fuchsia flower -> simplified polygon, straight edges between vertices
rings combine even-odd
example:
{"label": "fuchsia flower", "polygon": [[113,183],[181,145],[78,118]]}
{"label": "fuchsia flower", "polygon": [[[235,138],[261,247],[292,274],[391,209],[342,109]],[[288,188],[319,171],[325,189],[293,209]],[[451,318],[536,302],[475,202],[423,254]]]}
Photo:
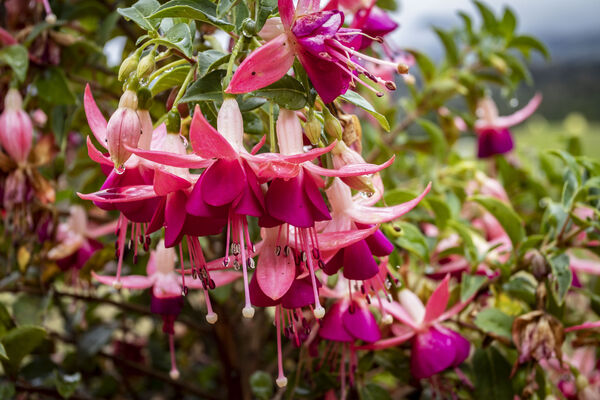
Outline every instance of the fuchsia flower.
{"label": "fuchsia flower", "polygon": [[30,117],[22,108],[22,97],[18,90],[10,88],[4,100],[5,108],[0,117],[0,143],[9,156],[19,165],[25,164],[32,146],[33,130],[32,122]]}
{"label": "fuchsia flower", "polygon": [[458,333],[443,326],[442,322],[457,314],[470,302],[472,298],[458,303],[445,312],[449,298],[449,292],[448,288],[449,276],[447,276],[433,292],[425,307],[415,294],[407,289],[400,291],[400,304],[395,302],[390,303],[384,302],[383,307],[395,318],[404,324],[402,325],[392,325],[392,331],[396,337],[381,340],[373,344],[357,347],[361,349],[376,350],[395,346],[412,339],[411,366],[411,374],[418,379],[430,377],[450,367],[455,367],[459,365],[468,357],[470,349],[470,343]]}
{"label": "fuchsia flower", "polygon": [[496,106],[492,99],[488,97],[483,98],[479,102],[477,111],[480,118],[475,123],[475,131],[478,136],[478,158],[486,158],[498,154],[503,154],[512,150],[514,146],[512,135],[509,128],[522,122],[530,116],[537,108],[541,102],[542,98],[541,94],[536,94],[524,108],[508,116],[500,117]]}
{"label": "fuchsia flower", "polygon": [[343,28],[344,14],[338,10],[319,11],[319,1],[311,0],[299,0],[295,10],[293,0],[279,0],[279,10],[281,18],[268,20],[261,34],[269,42],[252,52],[237,69],[226,91],[228,93],[246,93],[259,89],[275,82],[284,76],[292,66],[295,56],[299,59],[315,88],[325,103],[331,102],[340,95],[345,93],[352,84],[359,83],[371,90],[375,91],[372,87],[358,79],[354,72],[361,74],[391,90],[395,90],[395,83],[383,80],[352,60],[353,56],[379,64],[397,65],[391,62],[379,60],[357,52],[361,47],[363,33],[358,29]]}
{"label": "fuchsia flower", "polygon": [[[173,248],[166,248],[162,239],[158,244],[156,250],[151,252],[146,271],[147,276],[137,275],[124,276],[119,279],[123,287],[138,290],[152,288],[152,297],[151,308],[152,312],[161,315],[163,322],[163,332],[168,334],[171,354],[171,377],[176,380],[180,375],[175,362],[174,343],[174,323],[183,306],[182,288],[186,285],[195,289],[203,289],[208,309],[206,318],[209,323],[214,324],[218,317],[212,310],[204,281],[192,280],[186,283],[183,277],[175,273],[175,252]],[[211,287],[216,287],[228,284],[239,278],[240,273],[231,271],[211,271]],[[102,276],[92,272],[93,277],[101,283],[114,286],[117,278],[109,276]],[[208,268],[215,268],[216,262]]]}

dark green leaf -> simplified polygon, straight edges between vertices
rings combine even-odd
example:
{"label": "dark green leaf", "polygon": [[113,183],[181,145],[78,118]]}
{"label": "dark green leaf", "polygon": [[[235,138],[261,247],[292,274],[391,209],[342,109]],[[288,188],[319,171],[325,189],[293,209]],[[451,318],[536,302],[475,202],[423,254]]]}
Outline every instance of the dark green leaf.
{"label": "dark green leaf", "polygon": [[223,70],[216,70],[201,78],[194,82],[187,90],[180,102],[190,102],[213,101],[221,101],[223,95],[221,81],[227,72]]}
{"label": "dark green leaf", "polygon": [[475,351],[472,362],[474,377],[475,375],[474,383],[475,387],[474,398],[478,399],[493,400],[512,400],[514,395],[512,388],[510,375],[511,371],[511,365],[501,354],[495,347],[488,347],[486,350],[479,348]]}
{"label": "dark green leaf", "polygon": [[266,400],[271,398],[273,394],[273,383],[272,378],[270,374],[263,371],[256,371],[251,375],[250,380],[250,384],[253,395],[257,398],[262,400]]}
{"label": "dark green leaf", "polygon": [[572,283],[572,274],[569,262],[570,262],[569,257],[565,252],[552,257],[547,260],[551,267],[554,284],[551,286],[556,295],[558,305],[562,305],[565,297]]}
{"label": "dark green leaf", "polygon": [[225,63],[229,60],[230,55],[221,52],[216,50],[208,50],[198,54],[198,67],[197,72],[198,78],[201,78],[219,66]]}
{"label": "dark green leaf", "polygon": [[373,383],[367,383],[361,390],[361,399],[366,400],[391,400],[391,396],[385,389],[380,386]]}
{"label": "dark green leaf", "polygon": [[477,202],[495,217],[505,230],[511,240],[513,247],[516,248],[521,244],[525,236],[525,231],[522,220],[517,213],[513,210],[511,206],[504,202],[496,198],[489,196],[473,196],[470,200]]}
{"label": "dark green leaf", "polygon": [[159,7],[150,17],[153,18],[174,17],[187,18],[198,20],[214,25],[226,31],[230,31],[233,30],[233,25],[226,21],[217,17],[217,6],[209,0],[171,0]]}
{"label": "dark green leaf", "polygon": [[133,6],[126,8],[118,8],[116,11],[127,19],[133,21],[140,27],[148,31],[155,31],[160,21],[157,19],[149,17],[153,13],[160,7],[160,3],[156,0],[138,0]]}
{"label": "dark green leaf", "polygon": [[304,88],[300,82],[290,76],[287,75],[278,81],[264,88],[254,92],[254,96],[263,97],[272,101],[279,105],[280,107],[292,110],[297,110],[302,108],[307,104]]}
{"label": "dark green leaf", "polygon": [[77,373],[69,375],[62,375],[59,371],[55,370],[54,379],[55,386],[58,392],[63,398],[67,399],[71,397],[75,392],[81,380],[81,374]]}
{"label": "dark green leaf", "polygon": [[171,48],[177,49],[188,57],[192,57],[193,46],[192,48],[193,40],[192,31],[190,25],[183,23],[178,23],[170,28],[163,37],[155,40],[152,42]]}
{"label": "dark green leaf", "polygon": [[478,275],[472,275],[465,273],[462,277],[461,287],[460,292],[460,301],[463,302],[465,301],[479,290],[484,283],[488,279],[484,276]]}
{"label": "dark green leaf", "polygon": [[4,64],[10,66],[13,71],[19,82],[24,82],[27,72],[29,64],[29,58],[27,49],[23,46],[19,45],[13,45],[0,49],[0,65]]}
{"label": "dark green leaf", "polygon": [[507,47],[511,48],[525,49],[527,52],[531,49],[534,49],[543,55],[547,59],[551,59],[550,53],[548,49],[542,42],[535,38],[531,36],[527,35],[521,35],[513,37],[509,42]]}
{"label": "dark green leaf", "polygon": [[263,98],[251,96],[238,96],[237,98],[238,104],[242,113],[254,110],[260,107],[265,104],[267,100]]}
{"label": "dark green leaf", "polygon": [[269,16],[276,10],[278,4],[276,0],[257,0],[259,3],[258,8],[258,14],[256,20],[256,30],[259,31],[261,30]]}
{"label": "dark green leaf", "polygon": [[244,125],[244,132],[249,134],[260,135],[264,134],[265,128],[261,119],[254,113],[248,112],[242,113]]}
{"label": "dark green leaf", "polygon": [[506,283],[502,285],[502,289],[508,294],[512,297],[520,299],[526,303],[531,305],[535,303],[535,296],[536,286],[537,282],[533,276],[523,273],[521,273],[515,276],[514,276]]}
{"label": "dark green leaf", "polygon": [[176,87],[181,85],[185,79],[189,71],[190,65],[184,65],[171,69],[170,71],[163,73],[153,80],[150,85],[152,94],[155,95],[163,91],[171,88]]}
{"label": "dark green leaf", "polygon": [[479,312],[476,317],[474,322],[476,326],[486,333],[492,333],[511,340],[512,325],[514,317],[510,316],[495,308],[486,308]]}
{"label": "dark green leaf", "polygon": [[9,331],[2,337],[0,341],[4,346],[8,360],[6,361],[2,361],[5,371],[10,375],[16,375],[18,371],[23,358],[32,352],[43,340],[46,336],[45,330],[41,327],[29,325],[21,325]]}
{"label": "dark green leaf", "polygon": [[38,76],[34,83],[38,91],[39,97],[53,105],[68,105],[75,104],[76,100],[67,83],[66,77],[61,69],[53,67],[45,70],[42,74]]}
{"label": "dark green leaf", "polygon": [[230,10],[233,5],[240,0],[220,0],[218,1],[217,10],[217,15],[219,18],[223,18]]}
{"label": "dark green leaf", "polygon": [[42,298],[32,296],[25,294],[21,294],[17,299],[13,305],[13,314],[17,323],[20,325],[36,325],[41,324],[44,311],[42,304]]}
{"label": "dark green leaf", "polygon": [[349,91],[339,97],[344,100],[354,105],[359,107],[368,112],[376,119],[386,132],[390,132],[390,126],[387,120],[383,115],[376,111],[374,107],[365,99],[359,94],[353,91]]}

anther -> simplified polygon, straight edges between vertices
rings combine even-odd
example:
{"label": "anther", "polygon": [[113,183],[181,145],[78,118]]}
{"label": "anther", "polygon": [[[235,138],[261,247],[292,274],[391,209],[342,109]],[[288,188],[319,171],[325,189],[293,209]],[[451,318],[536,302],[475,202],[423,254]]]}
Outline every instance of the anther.
{"label": "anther", "polygon": [[397,89],[396,84],[394,82],[390,81],[386,81],[385,84],[386,88],[391,91],[393,91]]}
{"label": "anther", "polygon": [[408,65],[401,63],[399,63],[397,67],[397,70],[399,74],[406,74],[409,72],[409,68]]}
{"label": "anther", "polygon": [[275,255],[278,256],[281,254],[281,245],[280,247],[279,245],[275,247]]}

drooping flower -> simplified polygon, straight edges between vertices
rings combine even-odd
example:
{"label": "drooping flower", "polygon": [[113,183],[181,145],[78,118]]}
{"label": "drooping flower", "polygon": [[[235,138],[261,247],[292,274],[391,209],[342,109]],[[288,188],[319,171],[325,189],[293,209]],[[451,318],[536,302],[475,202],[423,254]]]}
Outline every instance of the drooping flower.
{"label": "drooping flower", "polygon": [[421,301],[415,294],[407,289],[403,289],[400,293],[400,303],[392,302],[384,302],[383,307],[396,319],[400,321],[403,325],[396,324],[391,327],[395,337],[381,340],[373,344],[357,347],[361,349],[368,349],[373,350],[393,347],[412,339],[411,366],[411,374],[418,379],[430,377],[450,367],[455,367],[459,365],[468,357],[470,349],[470,343],[460,334],[444,326],[442,322],[457,314],[471,301],[472,297],[463,302],[458,303],[446,311],[449,298],[449,291],[448,287],[449,277],[447,275],[430,297],[425,307]]}
{"label": "drooping flower", "polygon": [[530,116],[537,108],[541,102],[542,98],[541,94],[536,94],[529,102],[526,106],[511,115],[502,117],[498,116],[498,111],[494,102],[490,97],[486,97],[480,100],[478,106],[477,111],[479,118],[475,123],[475,131],[478,136],[478,158],[486,158],[495,155],[510,152],[514,146],[512,135],[509,128],[522,122]]}
{"label": "drooping flower", "polygon": [[17,164],[22,165],[26,162],[32,146],[33,132],[33,128],[31,119],[27,113],[22,109],[22,97],[18,90],[11,88],[6,95],[4,102],[5,106],[4,110],[0,116],[0,143],[4,149],[8,154]]}
{"label": "drooping flower", "polygon": [[106,142],[108,151],[117,171],[122,172],[124,168],[125,163],[132,154],[126,147],[126,145],[130,147],[137,147],[140,137],[142,133],[140,120],[136,111],[137,109],[138,101],[136,93],[131,90],[126,90],[121,97],[118,108],[109,119],[106,129]]}
{"label": "drooping flower", "polygon": [[242,63],[234,74],[226,92],[235,94],[253,91],[275,82],[285,75],[297,56],[307,73],[312,83],[324,102],[328,103],[347,91],[352,84],[359,83],[371,90],[376,91],[360,80],[355,73],[361,74],[390,90],[395,90],[395,84],[391,81],[385,81],[351,59],[355,57],[381,64],[397,65],[391,62],[379,60],[357,52],[361,46],[363,34],[360,30],[343,28],[344,14],[338,10],[319,11],[319,2],[312,0],[300,0],[295,9],[293,0],[279,0],[279,9],[281,18],[274,18],[268,21],[262,32],[263,37],[270,42],[252,52]]}
{"label": "drooping flower", "polygon": [[[122,287],[137,290],[152,288],[151,311],[161,316],[163,320],[163,332],[169,335],[169,343],[171,355],[171,369],[170,374],[173,379],[177,379],[180,375],[175,362],[174,345],[174,323],[183,306],[182,290],[184,283],[183,278],[175,272],[175,252],[173,248],[166,248],[162,239],[158,244],[156,250],[151,252],[146,271],[146,276],[138,275],[122,276],[121,281]],[[211,276],[212,283],[211,287],[223,286],[239,278],[239,273],[232,271],[212,271]],[[207,308],[206,320],[213,325],[217,320],[217,315],[213,311],[209,300],[208,293],[202,282],[197,280],[192,280],[184,284],[195,289],[204,289]],[[98,275],[93,271],[93,278],[104,284],[114,286],[115,277]]]}

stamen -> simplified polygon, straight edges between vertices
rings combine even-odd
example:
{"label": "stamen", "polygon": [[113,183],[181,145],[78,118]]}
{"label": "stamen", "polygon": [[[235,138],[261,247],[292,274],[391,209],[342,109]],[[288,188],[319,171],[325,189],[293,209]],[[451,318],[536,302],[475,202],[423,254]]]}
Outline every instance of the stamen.
{"label": "stamen", "polygon": [[181,269],[182,285],[182,296],[186,296],[188,292],[188,289],[185,283],[185,271],[183,259],[183,252],[182,245],[180,242],[179,247],[180,265]]}
{"label": "stamen", "polygon": [[244,244],[243,231],[242,224],[239,224],[239,238],[241,247],[242,261],[243,276],[245,292],[245,305],[242,311],[243,316],[246,318],[253,318],[255,310],[252,306],[250,299],[248,274],[246,262],[246,253]]}
{"label": "stamen", "polygon": [[117,243],[118,255],[118,263],[117,268],[116,279],[111,286],[118,290],[122,288],[121,275],[123,260],[125,243],[127,231],[127,227],[128,221],[124,216],[121,216],[118,231],[119,232],[118,237]]}
{"label": "stamen", "polygon": [[204,290],[205,301],[206,303],[207,308],[206,321],[210,324],[214,324],[216,323],[218,319],[218,315],[213,311],[211,302],[209,294],[207,290]]}
{"label": "stamen", "polygon": [[[309,257],[307,261],[308,266],[310,274],[313,290],[315,302],[314,316],[318,319],[323,318],[325,314],[325,309],[321,305],[319,300],[318,289],[316,282],[316,278],[312,260],[313,259]],[[306,234],[306,230],[301,230],[301,240],[305,244],[307,241]]]}
{"label": "stamen", "polygon": [[278,378],[276,379],[276,383],[278,387],[285,387],[287,384],[287,379],[284,374],[283,367],[282,357],[281,334],[281,314],[280,316],[281,310],[281,305],[276,307],[275,315],[277,334],[277,341],[278,363]]}
{"label": "stamen", "polygon": [[169,334],[169,343],[170,351],[171,365],[171,369],[169,373],[171,379],[175,380],[179,379],[180,375],[180,373],[178,369],[177,369],[175,353],[174,340],[174,336],[173,334]]}

